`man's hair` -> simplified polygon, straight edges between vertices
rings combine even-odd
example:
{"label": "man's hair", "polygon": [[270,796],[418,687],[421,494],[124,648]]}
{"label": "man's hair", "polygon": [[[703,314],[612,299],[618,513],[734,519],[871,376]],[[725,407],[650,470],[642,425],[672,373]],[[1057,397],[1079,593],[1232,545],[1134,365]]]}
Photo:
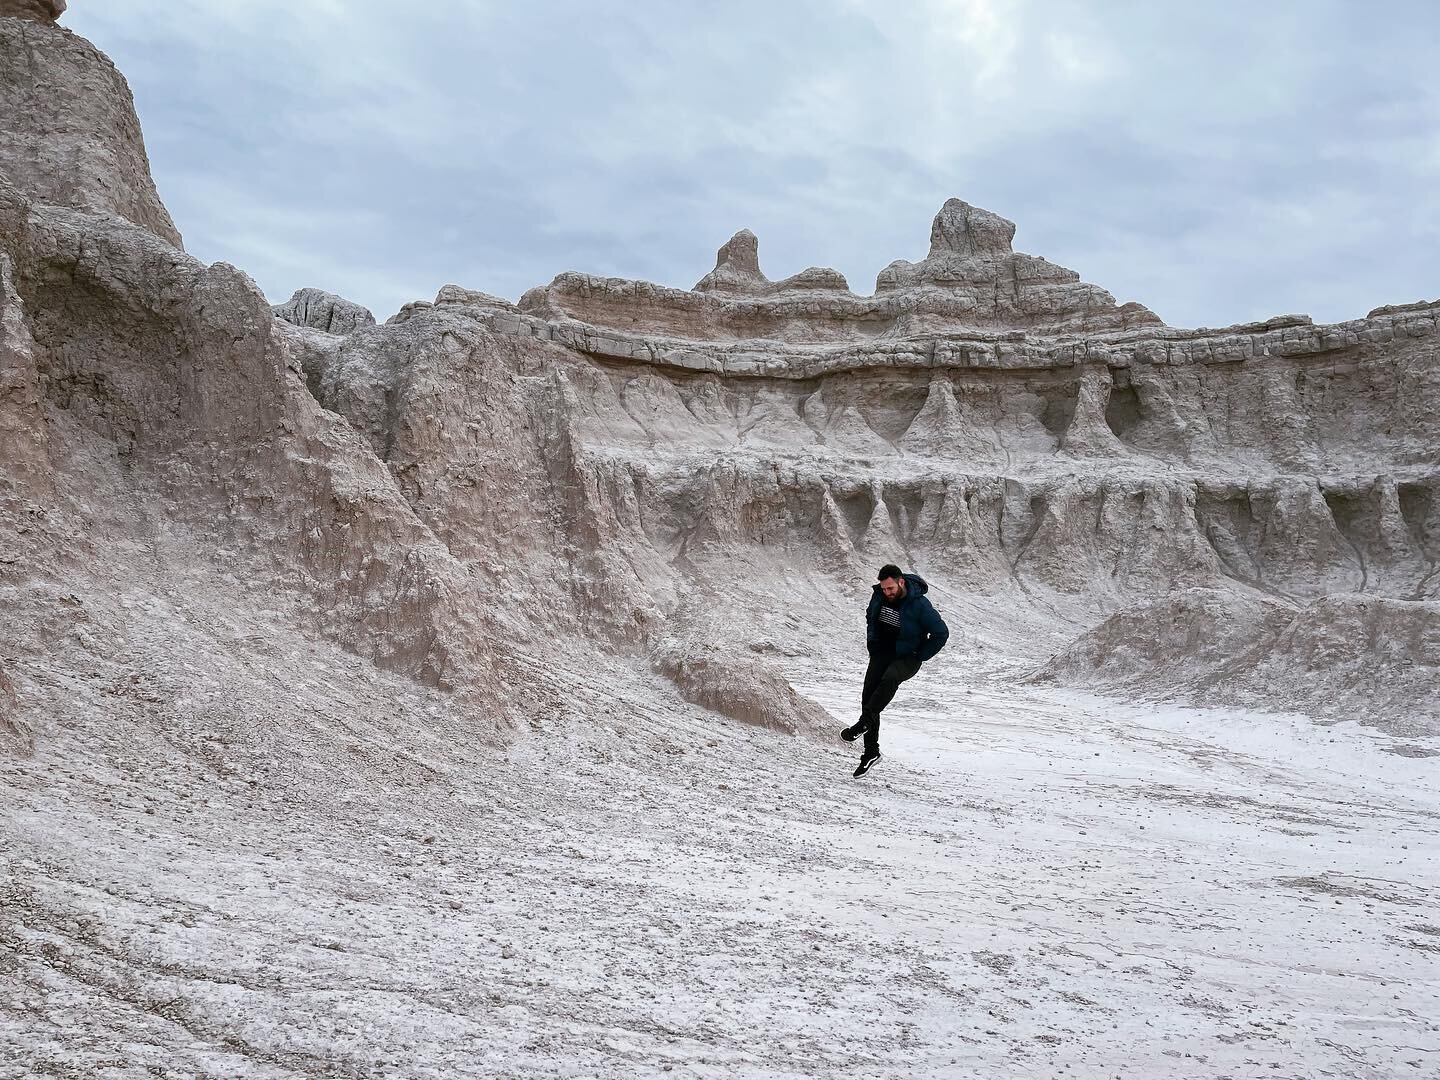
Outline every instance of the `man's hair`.
{"label": "man's hair", "polygon": [[901,569],[894,564],[886,564],[879,569],[877,580],[893,579],[898,580],[903,577]]}

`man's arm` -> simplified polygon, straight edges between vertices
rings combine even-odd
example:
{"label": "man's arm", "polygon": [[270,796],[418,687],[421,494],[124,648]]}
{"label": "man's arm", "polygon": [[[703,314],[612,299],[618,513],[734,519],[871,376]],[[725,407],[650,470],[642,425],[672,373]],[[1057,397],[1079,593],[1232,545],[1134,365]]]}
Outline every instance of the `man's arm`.
{"label": "man's arm", "polygon": [[947,642],[949,634],[948,627],[928,599],[920,598],[924,601],[920,611],[922,628],[927,632],[927,639],[920,645],[916,655],[921,662],[927,661],[939,652]]}

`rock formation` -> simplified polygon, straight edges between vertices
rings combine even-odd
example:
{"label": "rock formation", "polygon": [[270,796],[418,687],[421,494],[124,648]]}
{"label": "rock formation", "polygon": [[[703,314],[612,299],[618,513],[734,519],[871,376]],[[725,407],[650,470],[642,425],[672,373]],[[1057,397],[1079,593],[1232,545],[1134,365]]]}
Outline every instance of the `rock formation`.
{"label": "rock formation", "polygon": [[465,695],[484,659],[483,633],[470,624],[465,571],[416,517],[385,470],[344,421],[322,411],[306,390],[270,307],[246,275],[225,263],[207,267],[182,252],[147,173],[143,143],[124,82],[92,46],[58,27],[8,18],[0,20],[0,51],[44,58],[45,64],[4,66],[7,101],[18,91],[35,107],[4,113],[9,129],[0,166],[0,357],[5,466],[0,472],[0,583],[5,587],[7,617],[1,635],[22,715],[45,699],[26,662],[90,670],[102,662],[125,666],[135,637],[181,635],[187,623],[225,637],[208,608],[222,596],[231,611],[268,611],[257,626],[291,625],[423,682]]}
{"label": "rock formation", "polygon": [[0,17],[29,19],[37,22],[52,23],[67,9],[66,0],[0,0]]}
{"label": "rock formation", "polygon": [[117,214],[179,247],[181,239],[155,189],[128,85],[106,57],[90,43],[53,23],[66,6],[63,0],[5,0],[0,5],[0,169],[15,188],[41,204]]}
{"label": "rock formation", "polygon": [[771,283],[760,270],[758,255],[758,239],[749,229],[742,229],[717,251],[716,267],[693,287],[697,292],[708,291],[747,293],[766,291]]}
{"label": "rock formation", "polygon": [[[1226,329],[1180,329],[1013,245],[1012,222],[955,199],[939,209],[924,259],[891,263],[866,297],[824,267],[768,280],[753,233],[736,233],[694,291],[568,272],[514,302],[453,283],[379,324],[364,307],[314,288],[273,307],[240,269],[187,256],[155,190],[127,87],[99,51],[55,24],[59,0],[0,0],[0,1076],[657,1075],[692,1062],[709,1075],[801,1075],[829,1060],[857,1075],[1111,1075],[1123,1060],[1135,1075],[1188,1075],[1404,1075],[1433,1044],[1434,992],[1413,966],[1435,950],[1433,758],[1440,707],[1440,302],[1395,304],[1334,326],[1291,315]],[[897,705],[892,773],[849,784],[837,719],[856,704],[862,607],[881,562],[920,570],[953,636]],[[1248,706],[1240,716],[1152,707],[1156,697]],[[1383,986],[1385,1008],[1354,1008],[1355,986]],[[883,1000],[873,1018],[824,1003]]]}
{"label": "rock formation", "polygon": [[949,199],[932,223],[930,251],[919,264],[896,260],[877,276],[876,295],[905,290],[940,289],[948,310],[968,324],[1041,329],[1074,328],[1088,330],[1161,324],[1159,319],[1141,305],[1132,303],[1117,308],[1113,297],[1103,289],[1081,282],[1077,273],[1030,255],[1014,253],[1011,248],[1016,225],[1000,216],[957,199]]}
{"label": "rock formation", "polygon": [[1204,588],[1182,590],[1131,606],[1107,619],[1033,672],[1030,681],[1076,683],[1153,700],[1183,694],[1214,704],[1278,707],[1321,716],[1369,715],[1383,720],[1386,729],[1401,735],[1435,734],[1435,670],[1440,661],[1440,605],[1350,592],[1322,596],[1298,607],[1272,598]]}
{"label": "rock formation", "polygon": [[[91,45],[47,21],[63,5],[9,4],[0,23],[0,125],[0,436],[7,619],[0,638],[14,665],[0,691],[10,713],[35,717],[49,699],[37,665],[125,664],[127,641],[187,633],[240,655],[270,639],[336,648],[458,701],[475,737],[540,716],[563,715],[586,671],[622,659],[641,683],[658,671],[701,706],[784,731],[813,730],[821,718],[781,677],[826,642],[851,641],[854,604],[881,561],[920,567],[958,626],[997,620],[1032,628],[1015,674],[1128,687],[1142,670],[1153,690],[1213,692],[1425,730],[1440,720],[1433,621],[1440,602],[1440,304],[1408,304],[1328,327],[1297,315],[1218,330],[1182,330],[1039,257],[1013,252],[1014,223],[954,198],[935,215],[925,259],[890,263],[866,297],[822,267],[773,283],[761,272],[755,235],[737,232],[693,291],[569,272],[511,302],[452,284],[379,325],[361,306],[311,288],[272,309],[240,270],[190,259],[156,194],[125,82]],[[247,629],[226,630],[216,611],[247,612]]]}
{"label": "rock formation", "polygon": [[[902,554],[961,595],[1007,593],[1038,617],[1053,603],[1084,623],[1131,604],[1143,619],[1170,590],[1206,586],[1242,607],[1260,597],[1297,617],[1317,598],[1355,592],[1393,600],[1382,617],[1437,600],[1435,511],[1440,432],[1436,419],[1435,305],[1413,305],[1330,327],[1296,316],[1215,331],[1170,329],[1143,310],[1077,300],[1069,285],[1045,294],[1044,325],[998,331],[966,282],[945,286],[944,267],[1011,260],[1009,222],[953,200],[936,217],[930,258],[894,275],[881,325],[874,298],[811,296],[763,279],[748,232],[727,243],[701,293],[568,273],[511,306],[442,296],[398,325],[345,340],[326,361],[317,389],[324,406],[346,416],[390,465],[410,499],[452,550],[478,554],[501,537],[543,559],[534,587],[584,618],[588,633],[616,642],[645,638],[698,588],[723,607],[733,569],[783,558],[863,578],[867,564]],[[507,503],[515,491],[568,525],[517,534],[518,523],[495,519],[493,485],[503,476]],[[546,461],[547,494],[493,446],[516,417],[529,417],[527,460]],[[1403,685],[1413,708],[1431,714],[1435,668],[1421,648]],[[444,442],[466,423],[490,433],[458,454]],[[1313,709],[1323,713],[1340,699],[1314,694]],[[1092,327],[1081,334],[1069,320],[1080,310]]]}
{"label": "rock formation", "polygon": [[343,335],[365,326],[375,325],[374,316],[368,309],[329,292],[314,288],[303,288],[296,291],[286,303],[272,308],[276,317],[297,326],[320,330],[332,334]]}

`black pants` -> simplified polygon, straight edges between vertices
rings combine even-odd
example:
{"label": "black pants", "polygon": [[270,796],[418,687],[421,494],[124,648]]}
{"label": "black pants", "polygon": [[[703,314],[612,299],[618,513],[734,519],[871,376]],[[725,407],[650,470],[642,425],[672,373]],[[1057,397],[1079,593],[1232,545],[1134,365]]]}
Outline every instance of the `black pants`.
{"label": "black pants", "polygon": [[865,676],[862,694],[862,711],[860,723],[864,732],[864,754],[869,755],[878,752],[880,713],[892,700],[900,683],[913,677],[920,670],[921,662],[913,656],[896,658],[890,657],[871,658]]}

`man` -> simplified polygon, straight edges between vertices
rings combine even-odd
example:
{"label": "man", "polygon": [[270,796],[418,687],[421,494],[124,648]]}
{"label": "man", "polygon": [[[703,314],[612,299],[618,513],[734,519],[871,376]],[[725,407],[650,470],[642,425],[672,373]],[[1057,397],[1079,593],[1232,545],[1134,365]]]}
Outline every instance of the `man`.
{"label": "man", "polygon": [[904,574],[895,564],[887,564],[880,569],[867,610],[867,647],[870,659],[864,680],[861,717],[856,724],[841,731],[841,738],[851,742],[863,734],[865,738],[860,762],[853,775],[858,778],[866,774],[881,757],[879,746],[880,713],[892,699],[900,683],[913,677],[920,669],[922,663],[937,654],[948,640],[948,628],[924,594],[928,591],[928,584],[917,574]]}

